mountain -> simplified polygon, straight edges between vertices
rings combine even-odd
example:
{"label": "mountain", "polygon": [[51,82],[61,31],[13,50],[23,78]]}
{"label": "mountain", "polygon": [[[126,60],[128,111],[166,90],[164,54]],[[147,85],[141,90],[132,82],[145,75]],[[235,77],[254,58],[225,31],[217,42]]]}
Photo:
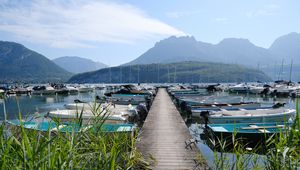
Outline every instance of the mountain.
{"label": "mountain", "polygon": [[209,49],[211,49],[214,47],[212,45],[207,43],[197,42],[194,37],[177,37],[173,36],[171,37],[156,43],[154,47],[150,49],[139,57],[131,62],[127,63],[127,65],[138,64],[164,63],[176,62],[185,61],[208,61],[210,60],[206,57],[209,55]]}
{"label": "mountain", "polygon": [[177,62],[184,61],[190,61],[219,62],[240,64],[250,66],[255,66],[259,63],[268,63],[272,58],[271,53],[266,49],[256,46],[246,39],[229,38],[223,40],[219,43],[215,45],[199,41],[196,41],[194,37],[177,37],[173,36],[155,44],[155,46],[146,52],[136,59],[124,65],[140,64],[163,63]]}
{"label": "mountain", "polygon": [[258,81],[267,82],[272,80],[262,72],[257,70],[234,64],[227,64],[207,62],[176,62],[178,63],[162,64],[148,64],[113,67],[101,69],[96,71],[79,74],[75,75],[69,79],[68,83],[138,83],[136,82],[145,83],[178,83],[176,82],[185,83],[213,82],[251,82]]}
{"label": "mountain", "polygon": [[23,82],[36,82],[59,81],[64,81],[68,79],[72,74],[66,71],[42,55],[25,47],[22,45],[14,42],[0,41],[0,82],[10,82],[14,81]]}
{"label": "mountain", "polygon": [[299,64],[300,64],[300,59],[299,61],[300,55],[300,34],[295,32],[285,35],[282,36],[275,40],[273,44],[271,45],[269,49],[270,51],[276,58],[281,64],[281,62],[283,59],[285,63],[290,63],[292,59],[294,63]]}
{"label": "mountain", "polygon": [[250,66],[256,66],[259,64],[264,64],[269,63],[270,60],[272,60],[272,56],[270,52],[266,49],[256,46],[249,41],[248,39],[228,38],[223,40],[219,43],[220,44],[215,45],[215,52],[214,56],[218,56],[220,62],[221,61],[227,63],[235,63]]}
{"label": "mountain", "polygon": [[106,68],[108,66],[102,63],[93,61],[89,59],[79,57],[75,56],[66,56],[64,57],[60,57],[53,60],[54,64],[55,63],[66,70],[72,73],[81,73],[85,72],[94,71],[102,68]]}

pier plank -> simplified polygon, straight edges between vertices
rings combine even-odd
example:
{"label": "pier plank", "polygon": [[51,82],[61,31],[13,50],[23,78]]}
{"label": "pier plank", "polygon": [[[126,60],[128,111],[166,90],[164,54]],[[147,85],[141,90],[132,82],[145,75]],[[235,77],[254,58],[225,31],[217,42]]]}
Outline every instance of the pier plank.
{"label": "pier plank", "polygon": [[[151,169],[192,169],[196,166],[194,159],[196,159],[198,154],[200,154],[199,150],[193,144],[192,149],[185,149],[185,141],[192,138],[187,127],[180,114],[173,103],[165,88],[160,88],[154,100],[150,110],[143,126],[136,145],[138,149],[143,155],[145,159],[151,162]],[[197,169],[208,169],[207,164],[201,167],[197,167]]]}

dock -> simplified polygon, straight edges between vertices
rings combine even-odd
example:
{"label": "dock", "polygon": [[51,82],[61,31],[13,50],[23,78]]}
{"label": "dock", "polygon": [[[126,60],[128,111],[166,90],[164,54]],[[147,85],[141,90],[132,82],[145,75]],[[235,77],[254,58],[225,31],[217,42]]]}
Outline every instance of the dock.
{"label": "dock", "polygon": [[208,169],[207,163],[199,163],[198,159],[201,154],[197,147],[193,144],[188,148],[185,142],[190,140],[192,138],[186,125],[179,112],[172,101],[165,88],[159,88],[158,92],[153,102],[140,134],[138,140],[136,144],[137,148],[142,154],[143,158],[150,163],[150,169],[161,169],[165,170],[170,169],[174,170],[177,169]]}

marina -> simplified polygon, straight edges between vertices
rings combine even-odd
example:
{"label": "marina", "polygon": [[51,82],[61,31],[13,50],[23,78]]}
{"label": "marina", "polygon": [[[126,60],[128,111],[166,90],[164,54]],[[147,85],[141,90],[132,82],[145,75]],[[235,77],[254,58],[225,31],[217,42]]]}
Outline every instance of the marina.
{"label": "marina", "polygon": [[[229,142],[233,134],[236,134],[235,138],[239,139],[240,143],[245,145],[249,148],[255,148],[257,143],[264,148],[269,137],[279,134],[289,129],[296,114],[295,107],[296,103],[293,97],[276,97],[247,93],[233,93],[228,90],[231,85],[225,84],[219,85],[223,90],[211,92],[205,88],[211,86],[206,84],[192,85],[185,85],[171,84],[165,85],[159,84],[131,85],[100,85],[99,89],[96,85],[84,85],[94,88],[90,91],[65,94],[61,93],[27,94],[7,94],[0,106],[4,107],[4,101],[9,126],[23,126],[27,129],[44,132],[49,131],[64,133],[74,131],[78,133],[84,130],[93,128],[97,121],[104,122],[104,126],[111,127],[110,132],[116,131],[133,132],[138,134],[137,138],[136,147],[152,169],[203,169],[214,166],[215,152],[221,153],[220,146],[210,142],[221,140],[229,140],[225,152],[231,153],[233,146]],[[82,127],[78,128],[75,122],[78,118],[82,119]],[[22,122],[18,121],[19,109],[22,114]],[[61,121],[61,126],[54,123],[51,119]],[[186,89],[173,92],[173,88],[186,88]],[[122,88],[127,87],[137,89],[134,91]],[[2,121],[4,113],[2,108],[1,111]],[[264,149],[259,149],[259,153],[265,152]],[[67,87],[74,87],[77,85],[67,85]],[[104,132],[108,128],[103,127]]]}
{"label": "marina", "polygon": [[17,170],[75,169],[82,170],[238,170],[300,170],[300,31],[299,12],[300,1],[295,0],[285,1],[170,1],[88,0],[48,0],[38,1],[0,0],[0,169]]}

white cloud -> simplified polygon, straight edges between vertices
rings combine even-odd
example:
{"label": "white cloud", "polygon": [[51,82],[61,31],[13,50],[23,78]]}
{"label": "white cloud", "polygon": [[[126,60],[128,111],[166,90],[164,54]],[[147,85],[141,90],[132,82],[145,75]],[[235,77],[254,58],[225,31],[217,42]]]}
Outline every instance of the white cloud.
{"label": "white cloud", "polygon": [[51,1],[35,0],[28,4],[14,3],[2,1],[0,5],[0,30],[8,32],[20,38],[33,42],[43,43],[53,47],[60,48],[91,47],[94,42],[107,42],[132,43],[157,36],[174,35],[185,35],[183,32],[154,18],[149,17],[142,11],[131,5],[105,1],[85,1],[67,0],[63,1],[59,0]]}
{"label": "white cloud", "polygon": [[278,14],[280,7],[279,5],[275,4],[268,4],[270,5],[266,5],[264,8],[250,11],[246,13],[246,16],[249,18],[251,18],[263,16],[273,16]]}

